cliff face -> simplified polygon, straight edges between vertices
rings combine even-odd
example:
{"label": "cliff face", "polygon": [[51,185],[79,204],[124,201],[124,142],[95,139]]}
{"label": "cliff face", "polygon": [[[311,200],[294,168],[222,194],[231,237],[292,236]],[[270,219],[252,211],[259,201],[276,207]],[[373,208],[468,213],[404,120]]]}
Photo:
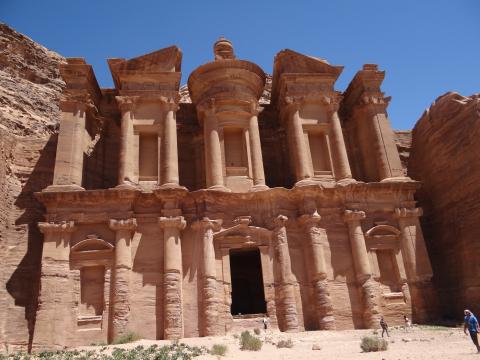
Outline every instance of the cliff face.
{"label": "cliff face", "polygon": [[395,136],[395,142],[399,153],[402,166],[406,176],[407,174],[408,163],[412,144],[412,130],[394,130]]}
{"label": "cliff face", "polygon": [[419,120],[413,131],[413,143],[408,168],[409,176],[424,183],[417,195],[420,205],[424,208],[423,227],[434,271],[436,284],[440,291],[440,299],[444,302],[444,315],[458,318],[464,308],[469,308],[478,313],[480,308],[480,223],[480,94],[465,97],[455,93],[447,93],[437,99]]}
{"label": "cliff face", "polygon": [[0,350],[27,349],[34,326],[42,245],[42,237],[36,226],[36,222],[43,220],[43,209],[33,196],[33,192],[40,191],[52,182],[56,145],[56,132],[60,114],[57,104],[64,85],[58,71],[58,65],[66,60],[57,54],[37,44],[25,36],[13,30],[4,24],[0,25],[0,260]]}

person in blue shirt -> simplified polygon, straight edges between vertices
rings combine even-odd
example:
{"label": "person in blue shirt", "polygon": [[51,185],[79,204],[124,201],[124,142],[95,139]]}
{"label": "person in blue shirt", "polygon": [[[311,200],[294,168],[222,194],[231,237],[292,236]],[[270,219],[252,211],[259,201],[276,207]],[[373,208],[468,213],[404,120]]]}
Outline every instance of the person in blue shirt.
{"label": "person in blue shirt", "polygon": [[479,322],[470,310],[467,309],[463,311],[465,316],[464,319],[464,331],[467,336],[467,328],[471,338],[477,349],[477,352],[480,353],[480,348],[478,340],[478,334],[480,331]]}

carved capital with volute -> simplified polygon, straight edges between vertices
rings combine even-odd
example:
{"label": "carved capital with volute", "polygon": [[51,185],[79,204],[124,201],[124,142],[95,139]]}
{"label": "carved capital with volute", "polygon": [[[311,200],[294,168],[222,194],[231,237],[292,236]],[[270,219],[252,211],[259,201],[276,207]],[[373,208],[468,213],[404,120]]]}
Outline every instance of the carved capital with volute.
{"label": "carved capital with volute", "polygon": [[360,221],[366,218],[366,215],[364,211],[356,210],[346,210],[344,214],[344,221],[348,223],[349,222]]}
{"label": "carved capital with volute", "polygon": [[140,97],[138,96],[116,96],[115,98],[118,106],[121,112],[132,111],[133,111],[138,103]]}
{"label": "carved capital with volute", "polygon": [[281,215],[279,215],[273,219],[274,227],[274,229],[278,229],[284,227],[285,227],[287,220],[288,222],[288,217],[280,214]]}
{"label": "carved capital with volute", "polygon": [[71,233],[75,231],[76,229],[75,224],[74,226],[74,221],[64,221],[60,222],[39,222],[38,225],[39,230],[44,234],[61,233]]}
{"label": "carved capital with volute", "polygon": [[131,218],[129,219],[110,219],[109,224],[110,229],[115,230],[113,231],[125,230],[134,231],[137,227],[137,222],[135,218]]}
{"label": "carved capital with volute", "polygon": [[320,222],[322,218],[318,213],[315,209],[315,211],[313,214],[304,214],[299,217],[298,220],[301,225],[307,228],[311,227],[312,226],[317,226]]}
{"label": "carved capital with volute", "polygon": [[419,217],[423,215],[423,209],[421,208],[396,208],[395,210],[394,217],[397,218],[402,218]]}
{"label": "carved capital with volute", "polygon": [[218,231],[221,229],[222,221],[221,219],[217,220],[212,220],[207,217],[204,217],[203,219],[195,221],[192,225],[192,228],[197,229],[207,230],[210,229],[214,231]]}
{"label": "carved capital with volute", "polygon": [[159,216],[158,221],[160,228],[176,228],[180,230],[184,230],[186,226],[186,222],[183,216],[175,216],[173,217],[160,217]]}

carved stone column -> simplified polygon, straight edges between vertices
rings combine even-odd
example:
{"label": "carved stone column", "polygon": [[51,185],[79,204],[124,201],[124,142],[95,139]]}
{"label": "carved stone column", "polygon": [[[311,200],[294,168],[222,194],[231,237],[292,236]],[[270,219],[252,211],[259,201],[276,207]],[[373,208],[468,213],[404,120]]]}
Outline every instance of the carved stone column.
{"label": "carved stone column", "polygon": [[164,281],[163,285],[164,293],[164,339],[178,339],[184,337],[183,314],[182,279],[182,257],[180,231],[185,228],[186,223],[183,217],[179,216],[175,217],[159,217],[159,226],[164,230]]}
{"label": "carved stone column", "polygon": [[272,242],[274,253],[274,267],[277,297],[279,303],[277,306],[277,313],[280,329],[287,332],[298,331],[299,328],[297,314],[297,308],[295,298],[293,277],[291,267],[291,263],[288,245],[287,234],[285,224],[288,219],[285,215],[279,215],[274,219],[275,227],[272,236]]}
{"label": "carved stone column", "polygon": [[115,231],[115,240],[114,263],[112,278],[112,291],[111,310],[109,334],[109,340],[110,342],[122,335],[127,331],[128,320],[130,312],[130,275],[132,264],[131,246],[132,232],[136,229],[137,225],[136,219],[133,218],[129,219],[123,219],[119,220],[111,219],[109,223],[110,228]]}
{"label": "carved stone column", "polygon": [[60,109],[62,110],[55,162],[53,185],[48,190],[85,190],[82,186],[83,174],[84,146],[84,136],[88,106],[86,102],[75,100],[65,100],[60,102]]}
{"label": "carved stone column", "polygon": [[169,102],[166,104],[167,110],[164,125],[164,131],[163,129],[164,138],[162,143],[163,145],[163,164],[160,164],[162,170],[161,183],[162,187],[179,187],[178,157],[177,136],[177,131],[176,112],[178,108],[178,104],[175,102]]}
{"label": "carved stone column", "polygon": [[251,154],[252,167],[253,183],[254,185],[253,190],[264,190],[269,188],[265,184],[265,178],[262,153],[258,123],[258,114],[261,109],[257,106],[252,106],[252,113],[249,122],[249,138]]}
{"label": "carved stone column", "polygon": [[395,216],[398,220],[401,233],[401,247],[409,286],[415,319],[418,322],[425,322],[428,318],[428,310],[425,301],[425,296],[422,289],[429,287],[431,278],[433,274],[424,239],[419,220],[423,213],[422,208],[415,208],[411,209],[403,208],[397,208],[395,211]]}
{"label": "carved stone column", "polygon": [[308,153],[305,142],[305,135],[303,129],[302,120],[300,116],[300,104],[296,102],[290,104],[288,111],[292,112],[292,116],[290,121],[291,130],[292,134],[291,134],[294,147],[294,157],[296,160],[295,164],[296,172],[296,180],[299,181],[306,179],[312,178],[313,175],[310,168],[309,162]]}
{"label": "carved stone column", "polygon": [[338,114],[338,104],[339,100],[335,99],[333,104],[331,106],[332,115],[331,116],[331,126],[332,152],[334,156],[334,160],[335,176],[337,180],[352,179],[352,175],[350,167],[343,134],[341,123]]}
{"label": "carved stone column", "polygon": [[211,106],[206,110],[203,122],[205,145],[205,160],[207,179],[207,187],[211,189],[227,191],[224,185],[224,179],[222,159],[222,153],[220,141],[219,132],[215,111],[214,103],[212,102]]}
{"label": "carved stone column", "polygon": [[118,185],[131,185],[134,181],[134,161],[132,141],[133,141],[133,112],[135,105],[138,100],[138,97],[123,96],[116,96],[117,103],[121,111],[121,123],[120,146],[119,162]]}
{"label": "carved stone column", "polygon": [[345,211],[344,219],[348,226],[353,259],[357,281],[361,287],[364,309],[364,324],[366,328],[372,328],[378,325],[378,307],[376,300],[375,282],[373,278],[368,256],[365,239],[361,226],[361,220],[366,217],[364,211],[350,210]]}
{"label": "carved stone column", "polygon": [[201,271],[202,293],[202,325],[200,331],[200,336],[211,336],[215,335],[218,315],[218,300],[216,294],[216,278],[215,255],[213,240],[214,231],[220,230],[221,226],[221,220],[210,220],[209,218],[205,218],[194,223],[193,227],[201,231],[202,237],[202,254]]}
{"label": "carved stone column", "polygon": [[329,287],[327,277],[327,267],[323,247],[323,242],[326,242],[327,235],[325,230],[319,226],[322,217],[316,212],[311,215],[302,215],[299,219],[308,237],[308,242],[304,246],[304,254],[311,259],[310,279],[314,289],[315,305],[319,327],[320,330],[335,330],[335,320],[333,312],[333,305],[330,296]]}
{"label": "carved stone column", "polygon": [[33,348],[61,348],[68,344],[68,334],[65,330],[65,324],[74,324],[75,320],[73,314],[73,285],[70,278],[70,268],[69,260],[71,235],[76,229],[72,220],[67,222],[57,223],[42,222],[38,223],[39,230],[44,234],[44,241],[42,255],[40,286],[40,290],[33,342]]}

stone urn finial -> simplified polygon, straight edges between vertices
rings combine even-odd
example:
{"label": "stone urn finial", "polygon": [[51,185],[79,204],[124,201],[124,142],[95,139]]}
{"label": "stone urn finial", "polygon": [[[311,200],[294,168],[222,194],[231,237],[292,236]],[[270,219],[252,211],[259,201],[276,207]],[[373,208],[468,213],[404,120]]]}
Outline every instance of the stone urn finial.
{"label": "stone urn finial", "polygon": [[234,59],[236,58],[234,52],[233,45],[231,41],[221,36],[214,44],[214,52],[215,60],[219,60]]}

